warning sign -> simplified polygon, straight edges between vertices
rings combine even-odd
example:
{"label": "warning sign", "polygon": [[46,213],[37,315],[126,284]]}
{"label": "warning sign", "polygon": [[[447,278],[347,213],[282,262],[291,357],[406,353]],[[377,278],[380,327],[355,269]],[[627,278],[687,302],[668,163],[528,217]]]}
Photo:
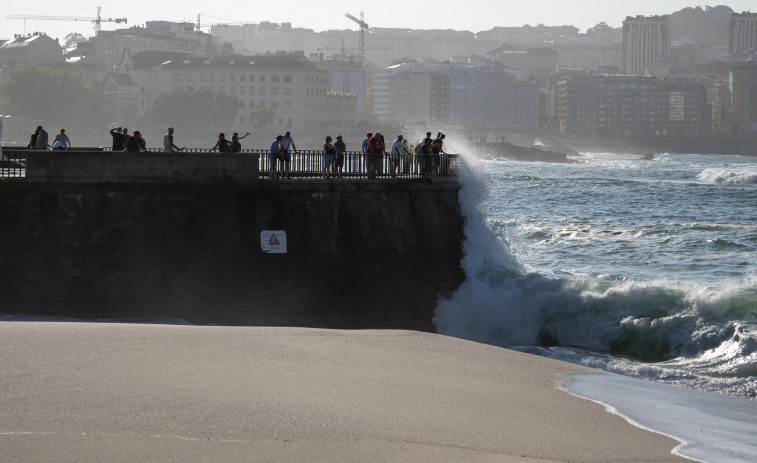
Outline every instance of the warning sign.
{"label": "warning sign", "polygon": [[261,248],[264,253],[287,253],[287,245],[286,232],[282,230],[272,231],[261,231]]}

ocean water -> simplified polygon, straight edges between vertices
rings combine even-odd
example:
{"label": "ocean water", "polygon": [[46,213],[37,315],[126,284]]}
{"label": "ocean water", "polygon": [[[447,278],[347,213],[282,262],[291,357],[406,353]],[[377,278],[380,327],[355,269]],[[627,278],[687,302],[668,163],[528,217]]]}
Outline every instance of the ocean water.
{"label": "ocean water", "polygon": [[491,344],[520,349],[633,376],[749,398],[757,398],[757,157],[710,155],[659,155],[652,161],[633,155],[585,154],[574,164],[534,163],[466,157],[463,169],[461,199],[467,220],[464,266],[468,279],[454,296],[438,304],[434,321],[441,333]]}
{"label": "ocean water", "polygon": [[[488,160],[486,151],[466,155],[462,163],[461,203],[467,220],[463,263],[467,281],[449,298],[439,302],[433,320],[440,333],[559,359],[630,377],[682,387],[714,399],[699,403],[713,414],[721,407],[715,399],[723,396],[752,410],[751,430],[757,434],[757,157],[718,155],[659,155],[647,161],[636,155],[589,153],[574,158],[575,164],[528,163],[511,160]],[[756,461],[756,449],[743,460],[702,450],[705,461]],[[630,420],[641,423],[649,417],[636,408]],[[606,398],[588,396],[616,408],[617,404]],[[723,444],[725,448],[739,447],[736,441]],[[687,438],[673,432],[683,443]],[[622,403],[620,391],[614,397]]]}

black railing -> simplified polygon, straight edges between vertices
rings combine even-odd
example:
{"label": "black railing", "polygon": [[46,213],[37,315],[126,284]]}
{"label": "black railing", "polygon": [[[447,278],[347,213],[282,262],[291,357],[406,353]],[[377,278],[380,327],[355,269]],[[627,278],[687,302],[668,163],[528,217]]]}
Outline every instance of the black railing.
{"label": "black railing", "polygon": [[26,149],[18,149],[13,148],[0,150],[0,177],[5,178],[21,178],[25,177],[26,167]]}
{"label": "black railing", "polygon": [[[392,157],[388,155],[378,156],[377,178],[422,179],[453,177],[457,174],[456,170],[457,154],[439,154],[437,155],[399,155],[396,169],[392,172]],[[324,178],[325,154],[319,150],[298,150],[290,155],[291,157],[288,174],[292,178]],[[6,148],[2,153],[0,164],[0,177],[18,177],[22,178],[26,176],[26,149]],[[368,155],[357,151],[348,151],[343,156],[343,163],[341,174],[344,178],[368,178]],[[242,150],[241,155],[259,155],[259,167],[261,180],[269,178],[270,168],[270,158],[268,150]],[[187,148],[176,154],[209,154],[208,150]],[[110,148],[75,148],[70,151],[103,151],[105,155],[110,152]],[[282,161],[278,161],[276,167],[277,177],[281,179]],[[325,174],[331,177],[339,175],[332,164],[331,171]],[[149,148],[147,152],[158,153],[164,150]],[[63,157],[67,151],[57,151]]]}

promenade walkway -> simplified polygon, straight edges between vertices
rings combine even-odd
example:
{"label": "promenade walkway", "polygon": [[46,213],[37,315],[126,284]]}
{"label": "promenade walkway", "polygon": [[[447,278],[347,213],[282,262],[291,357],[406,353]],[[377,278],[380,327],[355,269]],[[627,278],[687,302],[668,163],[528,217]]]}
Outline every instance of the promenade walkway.
{"label": "promenade walkway", "polygon": [[[423,156],[402,156],[396,177],[400,179],[413,179],[454,177],[457,155],[450,154]],[[299,150],[291,155],[290,175],[294,179],[310,179],[323,177],[324,153],[318,150]],[[209,152],[205,149],[188,149],[175,153],[166,153],[158,149],[150,149],[146,152],[133,153],[134,156],[169,155],[178,157],[195,156],[256,156],[259,160],[258,165],[261,179],[267,179],[270,171],[268,150],[244,150],[239,153],[225,153]],[[26,158],[30,151],[21,147],[4,147],[0,161],[0,177],[13,178],[22,178],[26,176]],[[344,156],[343,177],[351,179],[368,179],[366,155],[359,151],[347,151]],[[50,152],[58,156],[65,156],[75,152],[100,153],[104,156],[110,155],[111,151],[101,148],[81,148],[75,147],[70,150]],[[390,174],[390,156],[384,155],[380,158],[378,178],[393,178]]]}

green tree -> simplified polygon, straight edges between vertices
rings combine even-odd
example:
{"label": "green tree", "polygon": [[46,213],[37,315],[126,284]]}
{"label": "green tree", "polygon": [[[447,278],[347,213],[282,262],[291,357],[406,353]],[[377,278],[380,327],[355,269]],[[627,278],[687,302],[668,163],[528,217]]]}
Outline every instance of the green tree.
{"label": "green tree", "polygon": [[250,116],[250,120],[256,129],[262,129],[266,127],[271,124],[275,119],[276,113],[272,108],[267,108],[263,102],[259,102],[256,107],[254,111],[251,112]]}
{"label": "green tree", "polygon": [[88,39],[81,34],[74,32],[75,33],[70,33],[65,36],[64,41],[64,48],[68,48],[79,43],[84,42]]}
{"label": "green tree", "polygon": [[102,82],[98,79],[93,79],[70,68],[58,66],[44,66],[28,65],[12,69],[0,89],[6,113],[27,116],[50,129],[56,130],[64,126],[72,136],[80,140],[88,138],[88,133],[102,129],[102,120],[104,119]]}
{"label": "green tree", "polygon": [[214,93],[209,90],[197,91],[186,91],[181,89],[167,93],[161,94],[147,111],[144,117],[140,120],[140,124],[145,127],[157,127],[166,128],[170,126],[175,126],[186,139],[195,139],[206,138],[217,130],[222,131],[232,125],[236,114],[242,103],[236,98],[224,93]]}

